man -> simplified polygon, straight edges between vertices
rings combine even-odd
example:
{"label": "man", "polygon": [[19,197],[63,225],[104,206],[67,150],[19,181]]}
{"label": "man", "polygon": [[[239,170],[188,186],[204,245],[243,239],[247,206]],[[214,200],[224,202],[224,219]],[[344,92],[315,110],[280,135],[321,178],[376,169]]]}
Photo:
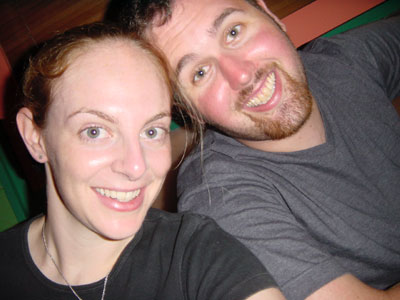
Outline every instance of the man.
{"label": "man", "polygon": [[400,299],[400,273],[400,120],[390,100],[400,96],[400,22],[399,17],[326,40],[318,40],[297,53],[284,32],[285,27],[268,9],[262,0],[176,0],[171,1],[133,1],[134,5],[124,10],[123,22],[133,30],[139,30],[151,41],[164,51],[185,93],[197,110],[214,129],[207,130],[202,149],[194,152],[182,164],[178,181],[179,209],[194,211],[212,216],[225,229],[246,244],[264,263],[273,275],[288,299]]}

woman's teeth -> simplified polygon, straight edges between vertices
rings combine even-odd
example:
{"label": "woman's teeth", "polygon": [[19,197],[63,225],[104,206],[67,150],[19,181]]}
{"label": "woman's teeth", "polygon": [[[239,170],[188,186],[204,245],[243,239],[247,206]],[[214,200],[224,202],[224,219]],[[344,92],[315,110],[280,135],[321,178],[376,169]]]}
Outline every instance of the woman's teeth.
{"label": "woman's teeth", "polygon": [[102,195],[110,198],[115,199],[121,202],[126,202],[130,201],[138,196],[140,192],[140,189],[138,189],[134,191],[124,192],[111,190],[100,188],[96,188],[96,191]]}
{"label": "woman's teeth", "polygon": [[266,104],[271,98],[275,91],[275,84],[276,80],[275,73],[271,72],[266,79],[264,87],[263,87],[258,95],[250,100],[246,105],[248,107],[256,107],[260,105]]}

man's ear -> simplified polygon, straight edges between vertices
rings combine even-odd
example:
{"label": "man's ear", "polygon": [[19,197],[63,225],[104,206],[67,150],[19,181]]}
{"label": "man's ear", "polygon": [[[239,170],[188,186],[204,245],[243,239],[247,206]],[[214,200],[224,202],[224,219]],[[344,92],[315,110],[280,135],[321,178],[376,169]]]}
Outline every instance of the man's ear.
{"label": "man's ear", "polygon": [[256,0],[259,6],[263,8],[265,12],[273,18],[274,20],[283,31],[286,32],[286,27],[284,23],[274,14],[269,10],[264,0]]}
{"label": "man's ear", "polygon": [[47,162],[47,157],[43,141],[41,130],[34,122],[32,112],[28,108],[24,107],[18,111],[16,118],[17,126],[20,134],[27,148],[31,155],[37,162],[42,163]]}

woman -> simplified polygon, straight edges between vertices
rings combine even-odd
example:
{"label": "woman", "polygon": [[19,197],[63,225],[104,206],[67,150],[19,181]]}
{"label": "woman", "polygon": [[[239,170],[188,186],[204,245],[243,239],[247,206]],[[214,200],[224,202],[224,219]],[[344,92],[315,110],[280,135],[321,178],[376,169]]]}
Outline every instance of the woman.
{"label": "woman", "polygon": [[161,57],[145,43],[108,25],[98,23],[73,29],[51,39],[30,62],[24,81],[24,103],[17,115],[18,129],[32,157],[45,166],[47,182],[47,213],[0,234],[0,291],[5,299],[227,299],[283,299],[271,277],[252,254],[235,240],[222,231],[210,219],[190,214],[170,214],[150,208],[160,189],[171,163],[169,133],[172,89],[167,69]]}

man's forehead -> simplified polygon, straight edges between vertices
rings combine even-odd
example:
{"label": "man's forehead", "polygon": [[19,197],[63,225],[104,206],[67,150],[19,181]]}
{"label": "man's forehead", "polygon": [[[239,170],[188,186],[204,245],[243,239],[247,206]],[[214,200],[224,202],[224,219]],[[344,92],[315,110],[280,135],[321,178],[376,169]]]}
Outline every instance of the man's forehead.
{"label": "man's forehead", "polygon": [[146,36],[154,43],[164,51],[170,63],[174,64],[175,69],[178,65],[175,55],[172,55],[171,51],[175,53],[171,48],[183,48],[188,49],[188,53],[181,53],[182,56],[186,56],[185,63],[187,60],[187,55],[193,56],[190,50],[196,47],[196,44],[200,44],[202,40],[213,36],[226,17],[235,12],[242,11],[243,7],[237,4],[243,1],[221,0],[216,1],[204,0],[176,0],[172,8],[172,12],[171,16],[167,22],[160,26],[155,22],[151,28],[146,32]]}
{"label": "man's forehead", "polygon": [[176,23],[195,23],[199,26],[203,25],[204,26],[211,25],[213,18],[217,18],[220,14],[229,7],[234,8],[242,8],[248,3],[244,0],[176,0],[172,2],[171,9],[171,15],[167,19],[165,23],[160,21],[164,20],[164,15],[156,15],[153,20],[151,28],[147,28],[154,32],[164,32],[164,28],[167,27],[176,26]]}

